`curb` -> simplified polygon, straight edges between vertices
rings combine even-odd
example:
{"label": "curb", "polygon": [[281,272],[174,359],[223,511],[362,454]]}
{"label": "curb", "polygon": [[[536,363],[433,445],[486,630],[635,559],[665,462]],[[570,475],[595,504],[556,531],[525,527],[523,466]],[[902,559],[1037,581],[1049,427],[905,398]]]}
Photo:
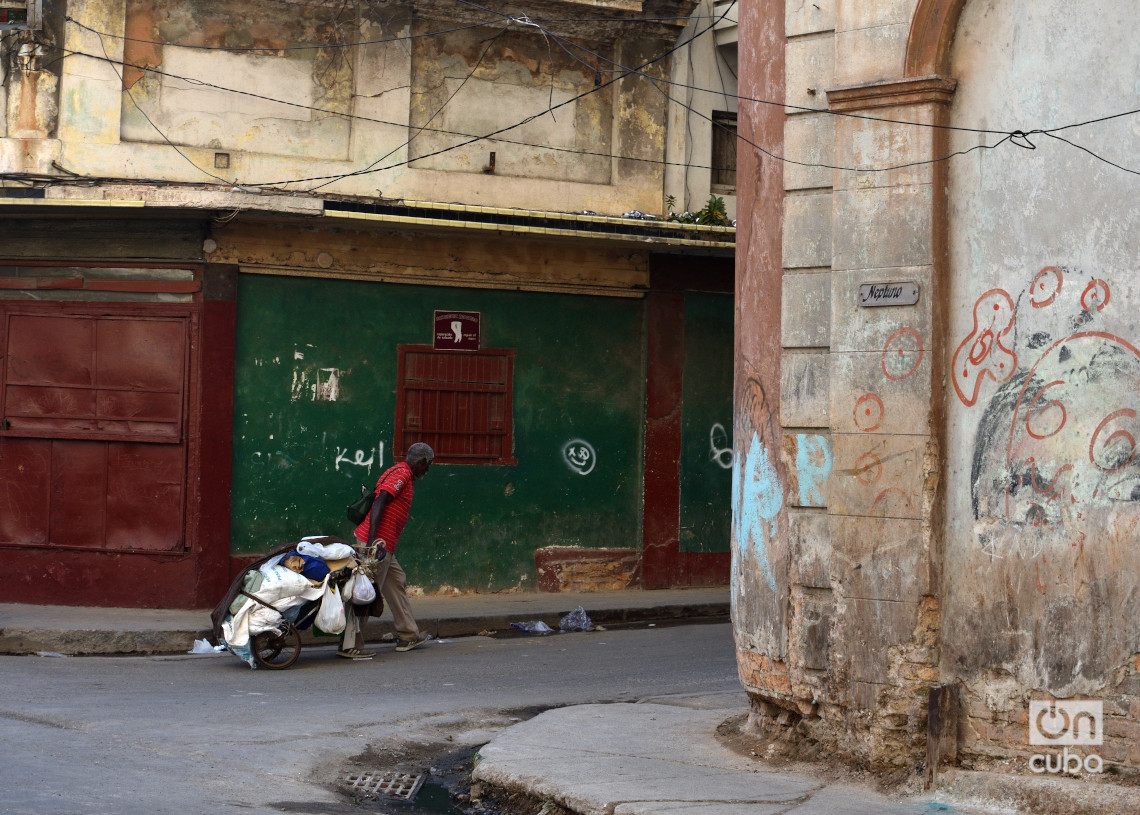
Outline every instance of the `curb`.
{"label": "curb", "polygon": [[[8,626],[0,629],[0,654],[23,655],[50,653],[71,656],[141,656],[188,653],[197,639],[213,640],[208,612],[203,612],[202,626],[194,628],[123,630],[108,628],[83,628],[80,622],[73,627],[52,627]],[[596,624],[606,626],[682,620],[715,620],[729,617],[729,603],[700,603],[606,609],[588,612]],[[474,636],[486,631],[507,631],[511,622],[540,619],[555,629],[568,610],[504,614],[488,614],[473,616],[437,617],[423,616],[418,619],[421,628],[438,638]],[[370,619],[364,632],[369,642],[378,642],[386,635],[395,633],[392,623],[386,619]],[[302,633],[302,646],[334,645],[340,637],[316,637],[308,631]]]}

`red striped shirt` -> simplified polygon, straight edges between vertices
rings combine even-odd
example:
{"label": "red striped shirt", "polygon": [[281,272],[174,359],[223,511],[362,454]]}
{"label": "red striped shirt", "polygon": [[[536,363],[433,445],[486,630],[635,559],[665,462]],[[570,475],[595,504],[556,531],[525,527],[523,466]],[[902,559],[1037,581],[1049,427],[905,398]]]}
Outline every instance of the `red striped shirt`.
{"label": "red striped shirt", "polygon": [[[399,537],[408,519],[414,495],[414,476],[410,467],[406,462],[400,462],[384,472],[378,480],[374,493],[378,495],[381,489],[393,496],[383,511],[377,526],[376,537],[384,539],[386,550],[391,553],[395,552]],[[366,518],[354,531],[356,539],[367,544],[370,519]]]}

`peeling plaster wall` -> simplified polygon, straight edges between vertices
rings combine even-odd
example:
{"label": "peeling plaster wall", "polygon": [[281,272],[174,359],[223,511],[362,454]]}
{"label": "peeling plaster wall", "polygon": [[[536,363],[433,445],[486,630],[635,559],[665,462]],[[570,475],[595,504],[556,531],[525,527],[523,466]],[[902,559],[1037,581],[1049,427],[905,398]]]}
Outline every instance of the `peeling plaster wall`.
{"label": "peeling plaster wall", "polygon": [[[658,59],[676,40],[679,23],[693,6],[691,0],[668,0],[652,13],[663,21],[623,22],[635,13],[621,3],[598,2],[587,20],[574,20],[574,5],[542,0],[529,11],[557,21],[574,56],[525,23],[488,22],[487,13],[429,0],[384,3],[256,0],[247,4],[224,0],[71,0],[57,37],[70,56],[32,82],[16,82],[10,71],[4,91],[7,139],[0,139],[4,168],[51,174],[53,160],[77,176],[197,184],[231,184],[279,189],[282,181],[309,179],[287,189],[360,197],[451,202],[495,207],[616,214],[632,210],[662,212],[668,97],[639,74],[622,77],[615,66],[638,66],[650,79],[669,76],[671,59]],[[29,148],[12,140],[55,136],[59,141]]]}
{"label": "peeling plaster wall", "polygon": [[[948,459],[946,545],[945,673],[964,682],[971,702],[969,741],[973,750],[988,755],[1017,748],[1028,698],[1092,696],[1108,702],[1109,728],[1140,699],[1134,659],[1140,648],[1140,464],[1136,447],[1140,385],[1140,185],[1134,177],[1058,140],[1033,135],[1037,148],[977,151],[950,165],[951,317],[949,327]],[[1076,6],[1063,0],[975,0],[964,7],[951,62],[959,83],[953,106],[953,124],[974,127],[1055,127],[1140,107],[1140,55],[1134,45],[1140,14],[1135,5],[1093,0]],[[1060,134],[1101,155],[1130,165],[1136,156],[1137,126],[1133,117],[1065,131]],[[1140,740],[1132,733],[1109,731],[1100,755],[1106,760],[1137,764]],[[966,149],[980,142],[974,134],[955,134],[952,150]]]}
{"label": "peeling plaster wall", "polygon": [[[1136,455],[1140,382],[1140,208],[1136,177],[1044,134],[1030,135],[1037,149],[1011,143],[942,160],[1014,129],[1050,128],[1140,108],[1140,58],[1134,43],[1140,12],[1134,4],[1015,0],[839,0],[808,4],[792,0],[782,4],[784,40],[774,40],[757,6],[742,11],[741,85],[746,95],[784,99],[783,144],[769,133],[765,146],[783,157],[783,199],[762,198],[767,178],[747,167],[739,263],[733,599],[740,677],[752,701],[751,726],[819,750],[883,770],[909,771],[926,749],[927,697],[933,685],[954,684],[962,691],[958,754],[973,765],[1029,772],[1029,702],[1048,698],[1091,697],[1104,703],[1104,763],[1140,767],[1140,463]],[[1135,170],[1136,116],[1058,133]],[[913,280],[921,293],[916,304],[860,308],[861,284]],[[779,337],[779,387],[757,357]],[[776,266],[782,271],[779,319],[772,314]],[[999,133],[954,133],[939,128],[950,123]],[[770,74],[782,57],[782,95]]]}
{"label": "peeling plaster wall", "polygon": [[[348,158],[351,122],[335,113],[351,113],[353,83],[352,50],[336,48],[304,49],[298,46],[338,40],[338,9],[296,3],[282,16],[278,2],[249,3],[238,16],[230,0],[207,0],[188,4],[179,0],[127,0],[126,29],[132,38],[124,43],[124,61],[129,66],[149,66],[158,70],[124,67],[123,140],[178,144],[279,155],[295,155],[343,160]],[[263,52],[218,52],[211,46],[265,48]]]}
{"label": "peeling plaster wall", "polygon": [[[595,91],[595,72],[608,69],[614,57],[611,47],[602,49],[604,59],[583,55],[585,64],[559,48],[545,49],[541,38],[529,33],[492,34],[490,29],[476,29],[413,41],[411,127],[422,130],[409,147],[414,168],[480,173],[489,171],[489,152],[496,151],[495,174],[606,184],[610,182],[613,109],[613,86]],[[493,140],[464,145],[471,137],[462,135],[492,133],[509,128],[501,141]],[[520,127],[511,126],[533,115],[534,119]],[[562,148],[555,151],[518,142]]]}

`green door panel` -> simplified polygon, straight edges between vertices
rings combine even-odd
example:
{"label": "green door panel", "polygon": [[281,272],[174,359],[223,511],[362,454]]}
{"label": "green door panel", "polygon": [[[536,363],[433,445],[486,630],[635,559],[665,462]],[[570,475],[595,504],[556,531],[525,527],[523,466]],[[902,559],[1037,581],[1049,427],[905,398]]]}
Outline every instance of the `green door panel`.
{"label": "green door panel", "polygon": [[682,435],[680,474],[680,551],[709,553],[729,551],[732,450],[732,422],[734,307],[732,295],[688,292],[685,297]]}

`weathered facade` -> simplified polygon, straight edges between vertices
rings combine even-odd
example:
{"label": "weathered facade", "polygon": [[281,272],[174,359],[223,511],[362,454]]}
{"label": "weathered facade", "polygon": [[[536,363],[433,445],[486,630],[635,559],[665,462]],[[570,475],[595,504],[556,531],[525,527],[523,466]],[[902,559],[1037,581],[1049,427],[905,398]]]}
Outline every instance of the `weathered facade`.
{"label": "weathered facade", "polygon": [[[742,136],[762,148],[741,155],[740,232],[733,503],[734,613],[740,675],[753,700],[753,724],[791,727],[806,741],[882,770],[941,764],[1043,774],[1069,750],[1084,776],[1140,769],[1140,494],[1135,453],[1140,232],[1137,174],[1136,6],[1106,2],[987,0],[787,3],[771,0],[743,8],[740,39]],[[1063,716],[1082,709],[1102,710],[1090,734]],[[1045,702],[1046,718],[1031,716],[1030,705]]]}
{"label": "weathered facade", "polygon": [[[316,533],[349,535],[343,507],[418,435],[442,451],[421,492],[400,559],[426,591],[649,587],[727,581],[731,436],[732,227],[663,222],[670,151],[699,152],[713,127],[671,136],[667,86],[677,55],[713,32],[698,22],[684,33],[691,2],[537,3],[522,14],[440,3],[186,2],[179,0],[75,0],[45,10],[42,30],[13,33],[3,43],[5,130],[0,135],[0,203],[6,239],[0,251],[0,546],[17,577],[5,598],[24,602],[203,607],[216,601],[237,564],[277,543]],[[677,177],[669,194],[701,204],[713,189],[706,156],[703,175]],[[620,217],[636,210],[658,220]]]}

